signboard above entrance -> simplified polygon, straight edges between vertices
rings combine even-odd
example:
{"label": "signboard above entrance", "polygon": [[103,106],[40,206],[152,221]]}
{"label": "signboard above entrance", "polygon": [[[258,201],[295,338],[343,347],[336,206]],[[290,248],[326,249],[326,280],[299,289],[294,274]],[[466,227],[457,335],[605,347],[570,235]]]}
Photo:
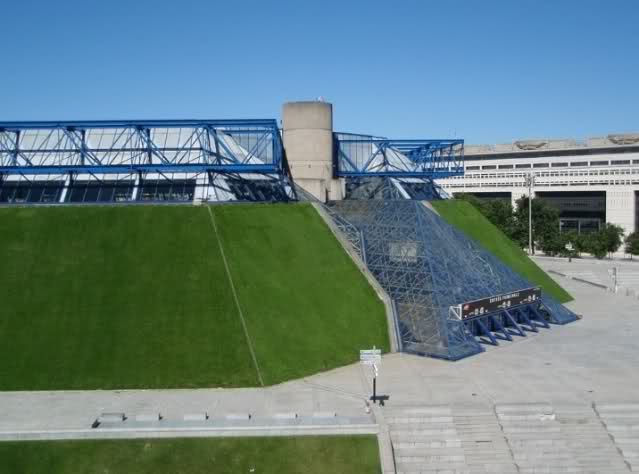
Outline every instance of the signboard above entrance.
{"label": "signboard above entrance", "polygon": [[535,303],[541,299],[541,288],[535,287],[480,299],[460,304],[455,312],[457,317],[462,320],[468,320],[495,312],[526,304]]}

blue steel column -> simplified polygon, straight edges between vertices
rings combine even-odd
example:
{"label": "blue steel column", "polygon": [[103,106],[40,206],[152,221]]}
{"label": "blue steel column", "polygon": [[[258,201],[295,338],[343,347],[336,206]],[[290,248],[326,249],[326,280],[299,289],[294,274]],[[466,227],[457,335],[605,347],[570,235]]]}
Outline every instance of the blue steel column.
{"label": "blue steel column", "polygon": [[19,147],[20,137],[20,132],[18,129],[15,133],[15,149],[13,155],[13,164],[14,166],[18,166]]}

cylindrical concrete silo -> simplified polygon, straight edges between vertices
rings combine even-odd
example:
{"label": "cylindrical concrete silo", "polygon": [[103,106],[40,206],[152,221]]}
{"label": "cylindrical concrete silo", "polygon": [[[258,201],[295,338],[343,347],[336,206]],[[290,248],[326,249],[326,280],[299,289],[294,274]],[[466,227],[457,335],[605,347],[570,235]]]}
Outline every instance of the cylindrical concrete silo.
{"label": "cylindrical concrete silo", "polygon": [[333,137],[332,104],[318,101],[312,102],[289,102],[284,104],[282,113],[283,127],[283,142],[293,177],[296,183],[322,201],[342,199],[344,194],[344,185],[343,180],[333,179],[332,173],[333,155]]}

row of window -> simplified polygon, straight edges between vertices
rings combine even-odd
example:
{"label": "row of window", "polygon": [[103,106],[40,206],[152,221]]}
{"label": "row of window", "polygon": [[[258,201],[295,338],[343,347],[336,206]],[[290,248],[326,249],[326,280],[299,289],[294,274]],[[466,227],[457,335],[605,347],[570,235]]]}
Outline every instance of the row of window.
{"label": "row of window", "polygon": [[[42,181],[17,181],[7,180],[3,181],[0,176],[0,203],[11,204],[53,204],[62,202],[69,203],[111,203],[137,201],[193,202],[197,187],[209,188],[209,183],[200,184],[194,179],[143,179],[136,191],[135,180],[112,180],[92,181],[76,180],[65,186],[65,181],[60,180]],[[270,179],[261,179],[245,180],[229,177],[225,180],[231,195],[238,201],[288,201],[287,189],[279,181]]]}
{"label": "row of window", "polygon": [[471,171],[505,169],[520,169],[543,168],[577,167],[598,166],[621,166],[635,164],[639,164],[639,160],[635,159],[636,160],[610,160],[584,161],[566,162],[544,163],[525,163],[511,164],[489,165],[470,165],[465,167],[465,171]]}
{"label": "row of window", "polygon": [[[619,185],[639,185],[639,179],[628,179],[624,180],[618,179],[612,179],[608,180],[594,180],[590,181],[584,180],[566,181],[566,180],[546,182],[536,182],[536,186],[566,187],[571,186],[593,186],[600,185],[604,186]],[[522,181],[517,182],[488,182],[466,183],[441,183],[441,186],[446,189],[453,188],[466,188],[470,189],[488,187],[504,188],[515,187],[527,187],[526,183]]]}
{"label": "row of window", "polygon": [[[68,203],[107,203],[131,201],[133,197],[134,181],[76,181],[68,186],[64,201]],[[0,181],[0,203],[18,204],[23,203],[60,203],[65,186],[64,181]],[[195,180],[145,180],[139,188],[137,201],[193,201],[196,184]]]}
{"label": "row of window", "polygon": [[[639,169],[615,169],[611,170],[569,170],[547,171],[535,172],[535,177],[572,177],[595,176],[618,176],[639,174]],[[527,174],[521,172],[509,173],[506,172],[502,173],[486,173],[449,177],[444,179],[457,180],[500,179],[526,178]]]}

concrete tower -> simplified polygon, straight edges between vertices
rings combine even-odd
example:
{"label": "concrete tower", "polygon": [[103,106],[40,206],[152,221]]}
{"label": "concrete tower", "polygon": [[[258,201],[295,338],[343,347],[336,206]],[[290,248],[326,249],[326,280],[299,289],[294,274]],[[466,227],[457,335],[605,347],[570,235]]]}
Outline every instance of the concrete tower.
{"label": "concrete tower", "polygon": [[282,113],[283,127],[283,142],[294,181],[321,201],[342,199],[344,195],[344,185],[343,180],[333,179],[332,175],[333,153],[333,135],[332,104],[318,101],[312,102],[289,102],[284,104]]}

